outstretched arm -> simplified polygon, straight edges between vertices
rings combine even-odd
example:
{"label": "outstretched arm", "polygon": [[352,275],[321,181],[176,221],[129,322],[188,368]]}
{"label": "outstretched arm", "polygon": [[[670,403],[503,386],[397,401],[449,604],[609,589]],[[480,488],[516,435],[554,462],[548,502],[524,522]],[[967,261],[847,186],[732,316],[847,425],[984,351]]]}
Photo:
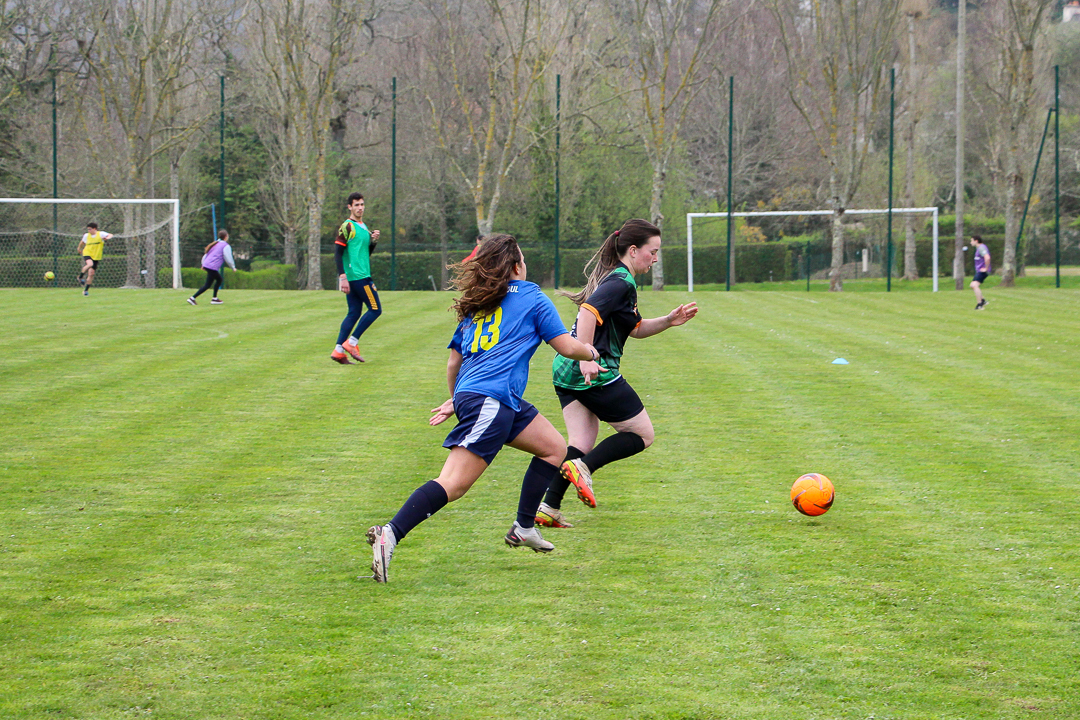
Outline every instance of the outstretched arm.
{"label": "outstretched arm", "polygon": [[591,344],[586,344],[573,337],[569,333],[565,333],[556,337],[549,341],[549,345],[561,355],[571,359],[594,362],[599,359],[599,354]]}
{"label": "outstretched arm", "polygon": [[640,324],[631,332],[631,337],[638,338],[646,338],[658,334],[671,327],[684,324],[697,315],[698,309],[695,302],[679,306],[663,317],[642,320]]}
{"label": "outstretched arm", "polygon": [[438,407],[431,410],[433,415],[429,421],[430,426],[439,425],[454,414],[453,395],[457,376],[463,360],[463,356],[455,350],[451,349],[447,365],[447,379],[451,398],[447,400]]}

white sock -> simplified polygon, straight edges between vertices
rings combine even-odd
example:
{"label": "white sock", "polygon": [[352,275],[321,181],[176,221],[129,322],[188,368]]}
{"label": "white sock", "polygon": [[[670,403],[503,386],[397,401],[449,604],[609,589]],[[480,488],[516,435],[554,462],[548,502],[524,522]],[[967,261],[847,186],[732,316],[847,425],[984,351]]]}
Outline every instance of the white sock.
{"label": "white sock", "polygon": [[347,344],[352,345],[350,346],[356,347],[358,344],[358,338],[354,337],[350,337],[347,341]]}
{"label": "white sock", "polygon": [[344,349],[341,344],[337,344],[335,347],[335,351],[339,353],[343,353]]}

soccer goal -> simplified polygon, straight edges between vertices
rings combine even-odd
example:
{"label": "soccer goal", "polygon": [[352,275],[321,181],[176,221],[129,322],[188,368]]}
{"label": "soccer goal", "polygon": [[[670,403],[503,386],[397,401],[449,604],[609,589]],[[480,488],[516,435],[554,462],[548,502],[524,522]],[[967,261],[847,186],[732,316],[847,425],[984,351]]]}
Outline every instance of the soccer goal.
{"label": "soccer goal", "polygon": [[[76,287],[76,276],[83,263],[76,250],[89,222],[95,222],[101,231],[114,236],[105,242],[103,255],[94,280],[95,286],[140,288],[181,287],[179,235],[179,199],[84,199],[0,198],[0,287]],[[53,272],[55,279],[45,280],[46,272]]]}
{"label": "soccer goal", "polygon": [[[918,208],[893,208],[890,212],[894,215],[932,215],[932,239],[933,243],[932,258],[933,291],[938,292],[939,258],[939,212],[937,207],[922,207]],[[693,221],[697,218],[728,218],[729,213],[720,212],[716,213],[686,213],[687,233],[687,268],[688,290],[692,292],[694,288],[693,249]],[[730,217],[735,218],[764,217],[825,216],[833,216],[833,210],[803,210],[801,211],[751,211],[730,213]],[[844,212],[845,216],[889,215],[890,209],[849,209]]]}

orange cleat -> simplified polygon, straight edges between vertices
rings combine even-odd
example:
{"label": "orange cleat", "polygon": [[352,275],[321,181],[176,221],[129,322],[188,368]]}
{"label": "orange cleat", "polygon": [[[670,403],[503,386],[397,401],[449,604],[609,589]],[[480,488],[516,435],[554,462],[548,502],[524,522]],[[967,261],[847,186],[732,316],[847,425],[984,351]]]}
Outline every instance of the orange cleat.
{"label": "orange cleat", "polygon": [[573,526],[558,508],[553,508],[542,502],[535,516],[535,523],[544,527],[559,528],[572,528]]}
{"label": "orange cleat", "polygon": [[587,466],[579,458],[563,462],[560,471],[563,477],[574,485],[579,499],[591,508],[596,508],[597,504],[592,488],[591,474]]}
{"label": "orange cleat", "polygon": [[360,354],[356,345],[344,344],[343,347],[346,353],[348,353],[355,360],[360,363],[366,362]]}
{"label": "orange cleat", "polygon": [[345,365],[349,365],[353,364],[345,353],[338,352],[337,350],[334,350],[330,356],[332,360],[340,364]]}

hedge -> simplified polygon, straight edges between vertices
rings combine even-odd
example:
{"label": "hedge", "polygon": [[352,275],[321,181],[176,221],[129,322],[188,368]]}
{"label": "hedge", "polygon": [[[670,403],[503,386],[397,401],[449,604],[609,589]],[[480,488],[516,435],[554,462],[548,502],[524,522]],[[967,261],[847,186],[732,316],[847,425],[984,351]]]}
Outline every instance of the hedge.
{"label": "hedge", "polygon": [[[828,263],[831,247],[829,237],[736,245],[736,283],[799,279],[808,247],[816,270]],[[225,270],[225,287],[237,289],[297,289],[297,266],[266,263],[261,259],[250,272]],[[397,289],[424,291],[439,283],[441,255],[438,251],[397,253]],[[0,287],[34,287],[43,285],[43,273],[54,265],[51,257],[0,258]],[[695,283],[724,282],[726,267],[726,245],[695,245],[694,260]],[[571,288],[585,284],[583,268],[596,251],[592,249],[569,249],[560,251],[560,286]],[[550,288],[554,280],[554,255],[552,249],[525,247],[529,279]],[[685,245],[664,246],[665,282],[675,285],[687,285]],[[371,257],[373,277],[381,289],[390,289],[390,253],[380,252]],[[932,262],[932,240],[921,236],[916,243],[916,262],[920,277],[930,276]],[[946,276],[951,275],[954,246],[952,237],[942,233],[939,250],[939,271]],[[78,257],[66,256],[57,260],[58,274],[63,285],[71,284],[82,263]],[[337,278],[333,255],[321,255],[321,276],[323,288],[336,288]],[[1000,266],[1004,242],[1004,235],[985,232],[981,234],[989,246],[995,268]],[[880,250],[881,238],[849,238],[846,244],[846,256],[852,260],[856,253],[871,243]],[[183,287],[198,288],[204,281],[206,272],[199,268],[182,268]],[[894,244],[894,276],[902,275],[904,242],[902,232]],[[158,287],[172,287],[172,268],[159,268]],[[1063,260],[1067,261],[1077,254],[1073,238],[1067,246],[1063,236]],[[965,254],[965,274],[973,273],[970,251]],[[463,259],[465,251],[450,252],[451,263]],[[1033,256],[1044,254],[1041,243],[1038,253],[1029,247],[1029,263]],[[641,282],[651,283],[651,275],[646,275]]]}
{"label": "hedge", "polygon": [[[224,287],[231,289],[258,289],[297,290],[296,266],[280,264],[260,270],[248,272],[242,270],[234,272],[227,268],[223,269]],[[201,268],[181,268],[181,277],[183,288],[200,288],[206,279],[206,271]],[[172,287],[172,268],[161,268],[158,272],[158,287]]]}
{"label": "hedge", "polygon": [[[44,280],[44,273],[54,269],[53,257],[0,257],[0,287],[36,287],[51,286],[54,282]],[[75,278],[83,266],[82,256],[58,256],[55,262],[58,286],[67,287],[76,285]]]}

